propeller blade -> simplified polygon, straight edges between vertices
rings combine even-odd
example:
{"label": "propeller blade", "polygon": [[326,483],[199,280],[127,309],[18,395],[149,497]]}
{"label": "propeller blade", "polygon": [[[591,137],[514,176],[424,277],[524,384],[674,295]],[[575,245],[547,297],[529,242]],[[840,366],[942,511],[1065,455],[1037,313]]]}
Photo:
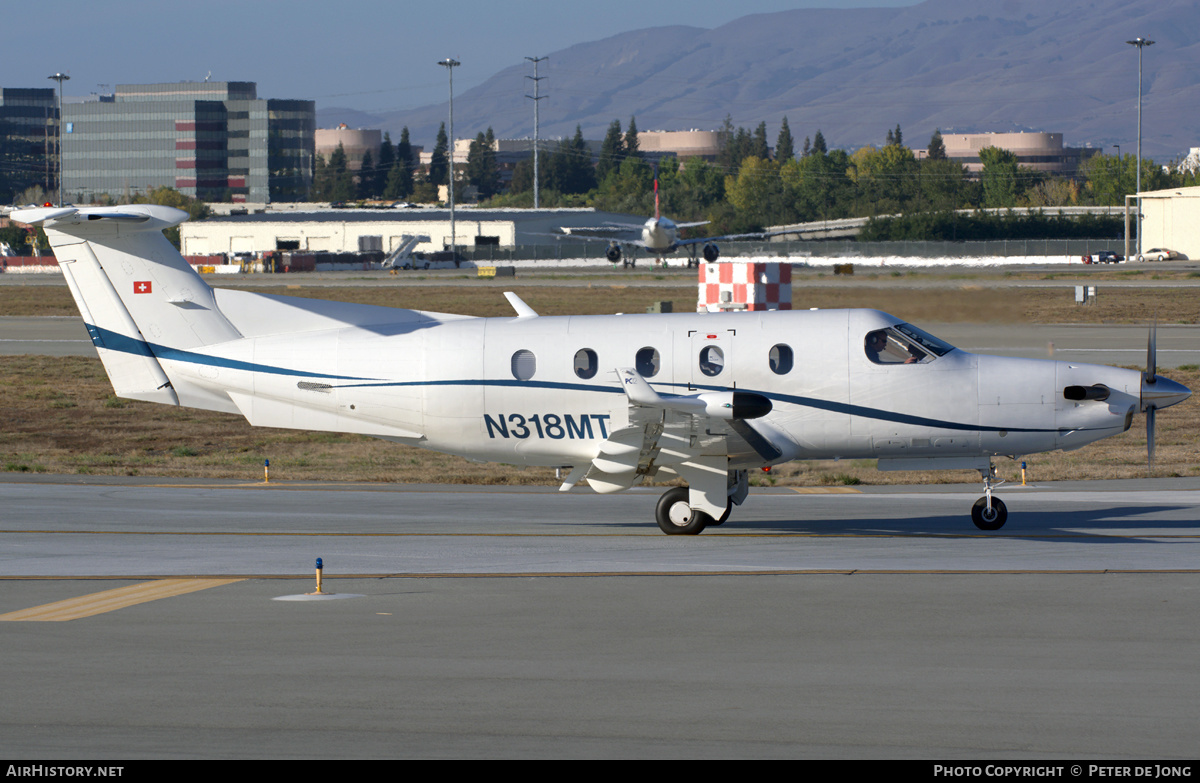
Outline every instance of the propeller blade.
{"label": "propeller blade", "polygon": [[1147,357],[1147,367],[1145,375],[1145,379],[1146,383],[1153,384],[1156,380],[1156,336],[1157,320],[1156,317],[1148,334]]}
{"label": "propeller blade", "polygon": [[1148,470],[1151,477],[1153,476],[1155,445],[1155,423],[1156,407],[1149,407],[1146,411],[1147,441],[1148,463]]}

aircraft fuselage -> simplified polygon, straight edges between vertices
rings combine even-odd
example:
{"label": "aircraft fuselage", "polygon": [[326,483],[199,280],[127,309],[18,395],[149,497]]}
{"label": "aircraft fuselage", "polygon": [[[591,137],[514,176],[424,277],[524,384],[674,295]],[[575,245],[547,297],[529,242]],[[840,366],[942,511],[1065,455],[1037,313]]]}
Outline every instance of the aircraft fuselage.
{"label": "aircraft fuselage", "polygon": [[[762,394],[773,402],[772,412],[754,423],[786,446],[778,459],[968,457],[1015,455],[1079,446],[1124,431],[1138,404],[1141,373],[1112,367],[977,355],[955,349],[927,363],[876,365],[863,348],[864,336],[899,320],[871,309],[753,313],[588,316],[438,320],[438,314],[421,314],[422,320],[397,325],[342,328],[306,334],[301,347],[294,335],[250,338],[210,349],[213,359],[198,362],[194,356],[162,359],[183,404],[229,395],[253,424],[341,430],[372,434],[477,459],[532,465],[564,466],[591,460],[609,434],[629,425],[630,405],[616,376],[616,368],[638,366],[649,385],[665,396],[734,389]],[[769,464],[727,428],[714,424],[698,436],[721,440],[734,468]],[[1064,386],[1103,384],[1111,391],[1105,401],[1064,399]],[[782,347],[793,359],[784,373],[770,357]],[[720,352],[720,366],[702,364],[702,353]]]}
{"label": "aircraft fuselage", "polygon": [[674,221],[663,217],[655,217],[647,220],[642,229],[642,241],[647,251],[658,254],[669,253],[675,250],[678,237],[678,230]]}

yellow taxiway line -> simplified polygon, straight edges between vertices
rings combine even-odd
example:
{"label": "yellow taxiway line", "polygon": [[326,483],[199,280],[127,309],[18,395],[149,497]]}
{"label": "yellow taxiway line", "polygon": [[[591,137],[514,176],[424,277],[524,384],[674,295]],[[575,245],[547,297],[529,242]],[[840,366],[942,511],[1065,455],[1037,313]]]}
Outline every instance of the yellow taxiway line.
{"label": "yellow taxiway line", "polygon": [[142,603],[185,594],[240,581],[238,578],[193,578],[189,579],[161,579],[104,591],[0,615],[0,621],[64,621],[78,619],[112,611]]}

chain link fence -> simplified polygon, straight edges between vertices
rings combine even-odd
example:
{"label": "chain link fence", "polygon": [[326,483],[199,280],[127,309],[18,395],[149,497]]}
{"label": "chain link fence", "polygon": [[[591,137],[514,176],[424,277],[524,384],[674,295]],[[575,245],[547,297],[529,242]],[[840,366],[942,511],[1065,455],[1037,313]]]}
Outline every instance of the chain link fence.
{"label": "chain link fence", "polygon": [[[1102,250],[1124,254],[1124,241],[1108,239],[1019,239],[960,242],[944,241],[910,241],[864,242],[844,240],[767,242],[724,241],[719,243],[722,258],[761,257],[801,258],[806,257],[901,257],[922,258],[1033,257],[1040,256],[1053,257],[1094,255]],[[604,259],[606,246],[601,242],[581,242],[568,240],[554,243],[507,246],[488,245],[462,248],[459,255],[466,260],[492,265],[517,260]],[[637,249],[631,254],[628,246],[622,246],[622,255],[635,258],[652,257],[643,250]],[[675,257],[688,257],[690,248],[682,248],[675,253]]]}

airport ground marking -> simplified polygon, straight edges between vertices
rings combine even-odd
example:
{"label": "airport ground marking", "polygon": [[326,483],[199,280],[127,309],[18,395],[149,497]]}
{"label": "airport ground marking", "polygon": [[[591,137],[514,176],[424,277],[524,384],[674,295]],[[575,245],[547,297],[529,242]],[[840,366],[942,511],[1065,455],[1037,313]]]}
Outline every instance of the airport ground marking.
{"label": "airport ground marking", "polygon": [[789,487],[787,488],[798,494],[862,494],[862,491],[848,486],[840,487]]}
{"label": "airport ground marking", "polygon": [[[411,532],[390,531],[386,532],[224,531],[137,531],[68,529],[54,530],[20,529],[0,529],[0,535],[38,534],[48,535],[167,536],[174,537],[307,538],[590,538],[640,538],[662,541],[661,536],[651,531],[625,532],[453,532],[433,531]],[[727,530],[705,534],[703,541],[732,539],[769,538],[953,539],[1040,540],[1128,539],[1147,540],[1198,540],[1200,533],[1109,533],[1105,532],[1059,533],[892,531],[888,532],[814,531],[750,531],[740,532]]]}
{"label": "airport ground marking", "polygon": [[[1150,576],[1187,575],[1200,574],[1200,568],[1128,569],[1097,568],[1093,569],[952,569],[922,568],[871,569],[847,567],[843,568],[783,569],[644,570],[596,571],[516,571],[347,573],[325,578],[326,584],[352,580],[419,579],[484,579],[686,577],[846,576],[996,576],[1000,575],[1095,576],[1144,575]],[[162,576],[157,577],[121,575],[63,577],[36,576],[0,577],[0,581],[15,581],[142,580],[203,582],[207,584],[177,594],[243,581],[279,581],[312,580],[311,573],[285,573],[239,574],[222,577],[189,577],[185,580]],[[74,617],[18,616],[69,603],[65,601],[0,615],[0,621],[36,620],[47,621],[78,619]],[[165,593],[125,604],[130,605],[172,596]],[[124,607],[120,605],[103,608],[78,617],[84,617]]]}
{"label": "airport ground marking", "polygon": [[119,609],[164,598],[173,597],[240,581],[240,578],[170,578],[142,582],[138,584],[116,588],[0,615],[0,621],[68,621],[110,612]]}

